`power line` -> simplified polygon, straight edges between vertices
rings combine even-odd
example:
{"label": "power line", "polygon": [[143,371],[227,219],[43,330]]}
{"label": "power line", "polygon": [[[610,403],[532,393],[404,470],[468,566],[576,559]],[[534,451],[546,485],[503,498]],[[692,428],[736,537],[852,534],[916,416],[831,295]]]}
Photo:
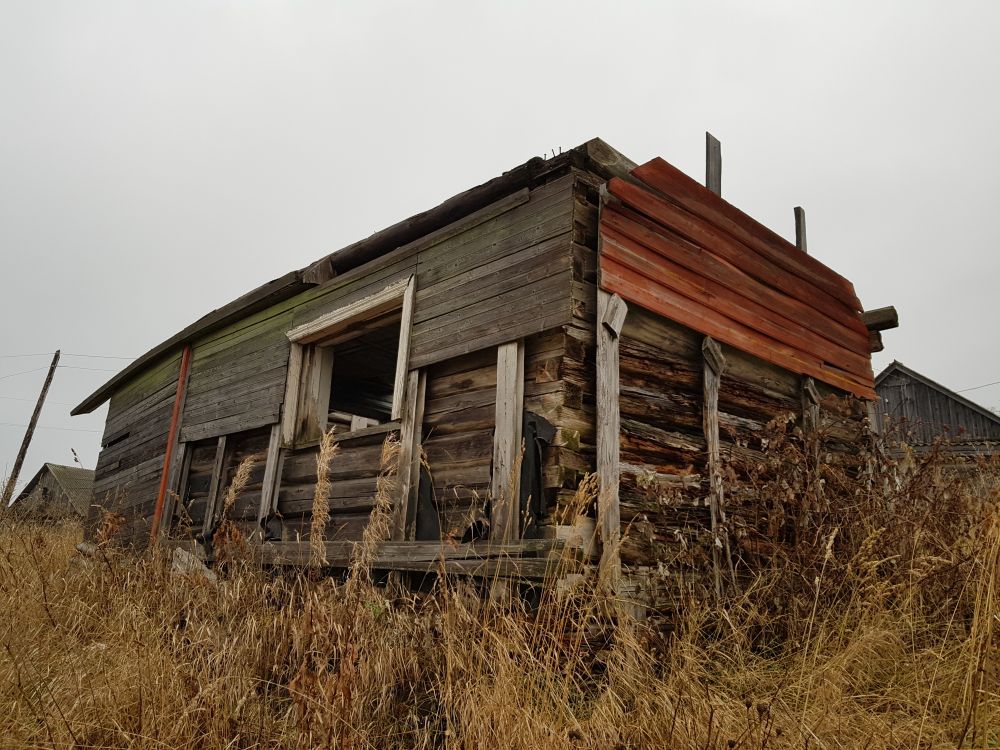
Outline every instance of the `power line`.
{"label": "power line", "polygon": [[43,371],[49,368],[41,367],[43,368],[36,368],[31,370],[12,373],[6,375],[0,376],[0,380],[31,373]]}
{"label": "power line", "polygon": [[960,393],[985,388],[991,386],[1000,384],[1000,381],[996,381],[989,383],[969,388],[963,389],[956,392]]}
{"label": "power line", "polygon": [[[103,430],[75,428],[71,428],[48,426],[43,426],[39,425],[35,429],[42,429],[63,431],[82,432],[99,433]],[[0,422],[0,426],[17,427],[24,428],[29,425],[12,423]]]}
{"label": "power line", "polygon": [[[117,369],[99,368],[95,368],[67,365],[61,365],[59,369],[68,369],[89,371],[102,372],[109,372],[116,373],[121,371]],[[0,376],[0,380],[22,375],[43,371],[48,368],[36,368],[25,371],[21,371]]]}
{"label": "power line", "polygon": [[[87,358],[108,359],[134,360],[136,357],[127,357],[110,355],[88,354],[83,354],[63,353],[62,356],[66,356]],[[1,354],[0,358],[23,358],[45,356],[51,356],[51,352],[47,353],[19,354]]]}
{"label": "power line", "polygon": [[[17,397],[5,395],[0,395],[0,399],[5,400],[12,400],[33,403],[37,400],[32,398]],[[48,400],[47,403],[56,405],[69,406],[75,406],[76,404],[68,402],[61,402]]]}

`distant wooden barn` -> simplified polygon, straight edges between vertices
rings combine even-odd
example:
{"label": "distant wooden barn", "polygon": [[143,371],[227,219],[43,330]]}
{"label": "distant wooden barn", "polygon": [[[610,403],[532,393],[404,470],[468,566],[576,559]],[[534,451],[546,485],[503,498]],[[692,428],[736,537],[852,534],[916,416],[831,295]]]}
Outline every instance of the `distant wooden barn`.
{"label": "distant wooden barn", "polygon": [[943,449],[953,454],[970,455],[990,454],[1000,450],[1000,416],[895,360],[877,376],[875,383],[879,399],[875,408],[879,430],[906,443],[915,450],[922,451],[940,442]]}
{"label": "distant wooden barn", "polygon": [[56,520],[69,518],[86,519],[90,509],[95,471],[78,467],[45,463],[28,483],[14,501],[12,506],[16,511],[41,520]]}
{"label": "distant wooden barn", "polygon": [[[879,338],[868,327],[851,283],[660,158],[638,166],[598,139],[549,159],[535,158],[476,188],[281,277],[210,313],[133,362],[73,410],[79,415],[111,400],[95,482],[96,500],[125,514],[124,541],[196,544],[210,557],[223,494],[242,458],[260,455],[250,483],[228,514],[271,562],[298,562],[307,558],[319,439],[331,427],[341,448],[330,467],[332,512],[324,533],[328,564],[344,565],[368,521],[375,491],[380,445],[390,432],[399,436],[400,453],[391,539],[382,545],[376,568],[544,576],[547,554],[565,534],[566,513],[583,476],[594,471],[602,481],[597,506],[583,509],[598,532],[597,554],[615,572],[655,568],[684,534],[721,534],[727,501],[721,485],[724,466],[758,460],[764,424],[780,413],[816,418],[834,394],[847,403],[828,417],[841,424],[841,441],[856,438],[875,394],[869,353]],[[744,534],[759,534],[749,513]]]}

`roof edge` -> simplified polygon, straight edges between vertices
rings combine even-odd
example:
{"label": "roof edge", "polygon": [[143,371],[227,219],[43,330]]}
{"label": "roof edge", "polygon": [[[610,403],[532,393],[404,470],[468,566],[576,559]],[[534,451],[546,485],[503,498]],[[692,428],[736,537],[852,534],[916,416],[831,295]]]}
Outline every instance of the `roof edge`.
{"label": "roof edge", "polygon": [[265,284],[204,316],[139,357],[107,381],[71,410],[72,417],[89,413],[110,399],[114,391],[146,366],[166,356],[179,346],[248,314],[270,306],[372,260],[397,247],[404,245],[451,223],[466,214],[479,209],[525,187],[531,187],[542,182],[554,172],[572,166],[589,169],[603,177],[626,176],[637,165],[598,137],[549,159],[536,156],[497,177],[449,198],[431,209],[412,216],[321,258],[307,266]]}

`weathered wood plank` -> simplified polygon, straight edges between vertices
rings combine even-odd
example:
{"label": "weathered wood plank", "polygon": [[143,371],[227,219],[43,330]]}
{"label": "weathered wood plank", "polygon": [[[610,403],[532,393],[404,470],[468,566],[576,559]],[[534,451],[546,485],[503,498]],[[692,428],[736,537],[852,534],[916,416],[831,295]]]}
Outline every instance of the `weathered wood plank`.
{"label": "weathered wood plank", "polygon": [[[598,527],[600,531],[602,550],[600,566],[602,578],[615,590],[620,573],[619,549],[621,536],[621,522],[618,490],[620,475],[619,456],[621,431],[619,397],[619,336],[613,328],[602,324],[597,330],[596,395],[597,452],[596,463],[600,484],[598,500]],[[624,314],[619,315],[612,295],[599,289],[597,293],[598,317],[602,321],[620,318],[624,325]]]}
{"label": "weathered wood plank", "polygon": [[518,340],[501,345],[497,350],[496,429],[494,439],[493,475],[491,489],[493,501],[493,524],[491,530],[491,539],[504,542],[520,538],[519,497],[519,469],[521,456],[522,426],[524,402],[524,340]]}

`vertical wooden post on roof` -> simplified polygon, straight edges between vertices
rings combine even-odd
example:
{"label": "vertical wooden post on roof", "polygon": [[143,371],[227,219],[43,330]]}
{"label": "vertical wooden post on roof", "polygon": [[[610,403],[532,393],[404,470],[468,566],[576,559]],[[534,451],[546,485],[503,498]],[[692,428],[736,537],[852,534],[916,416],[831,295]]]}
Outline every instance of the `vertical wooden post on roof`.
{"label": "vertical wooden post on roof", "polygon": [[408,374],[405,389],[406,398],[401,411],[402,421],[400,432],[400,440],[397,481],[398,493],[396,500],[397,504],[394,510],[391,537],[393,541],[412,540],[419,488],[421,455],[420,449],[426,388],[426,372],[422,370],[411,370]]}
{"label": "vertical wooden post on roof", "polygon": [[703,429],[708,453],[709,494],[714,588],[717,600],[722,598],[722,552],[725,551],[732,580],[735,586],[735,573],[729,546],[728,535],[723,528],[725,523],[723,478],[720,452],[718,404],[720,383],[727,362],[719,345],[710,337],[705,337],[702,348],[704,382],[703,401]]}
{"label": "vertical wooden post on roof", "polygon": [[721,142],[710,133],[706,131],[706,186],[709,190],[717,195],[721,196],[721,181],[722,167]]}
{"label": "vertical wooden post on roof", "polygon": [[496,405],[496,424],[494,438],[493,473],[491,485],[493,504],[491,539],[500,542],[514,541],[520,537],[519,498],[519,485],[524,395],[524,340],[519,340],[498,346]]}
{"label": "vertical wooden post on roof", "polygon": [[807,247],[806,218],[805,212],[803,208],[798,206],[793,208],[795,220],[795,225],[796,247],[804,253],[808,253]]}
{"label": "vertical wooden post on roof", "polygon": [[596,410],[597,433],[596,464],[600,485],[598,500],[598,525],[602,542],[600,565],[600,576],[616,592],[620,573],[620,548],[621,528],[619,497],[620,467],[620,430],[619,338],[628,310],[627,305],[621,297],[599,289],[597,313]]}

